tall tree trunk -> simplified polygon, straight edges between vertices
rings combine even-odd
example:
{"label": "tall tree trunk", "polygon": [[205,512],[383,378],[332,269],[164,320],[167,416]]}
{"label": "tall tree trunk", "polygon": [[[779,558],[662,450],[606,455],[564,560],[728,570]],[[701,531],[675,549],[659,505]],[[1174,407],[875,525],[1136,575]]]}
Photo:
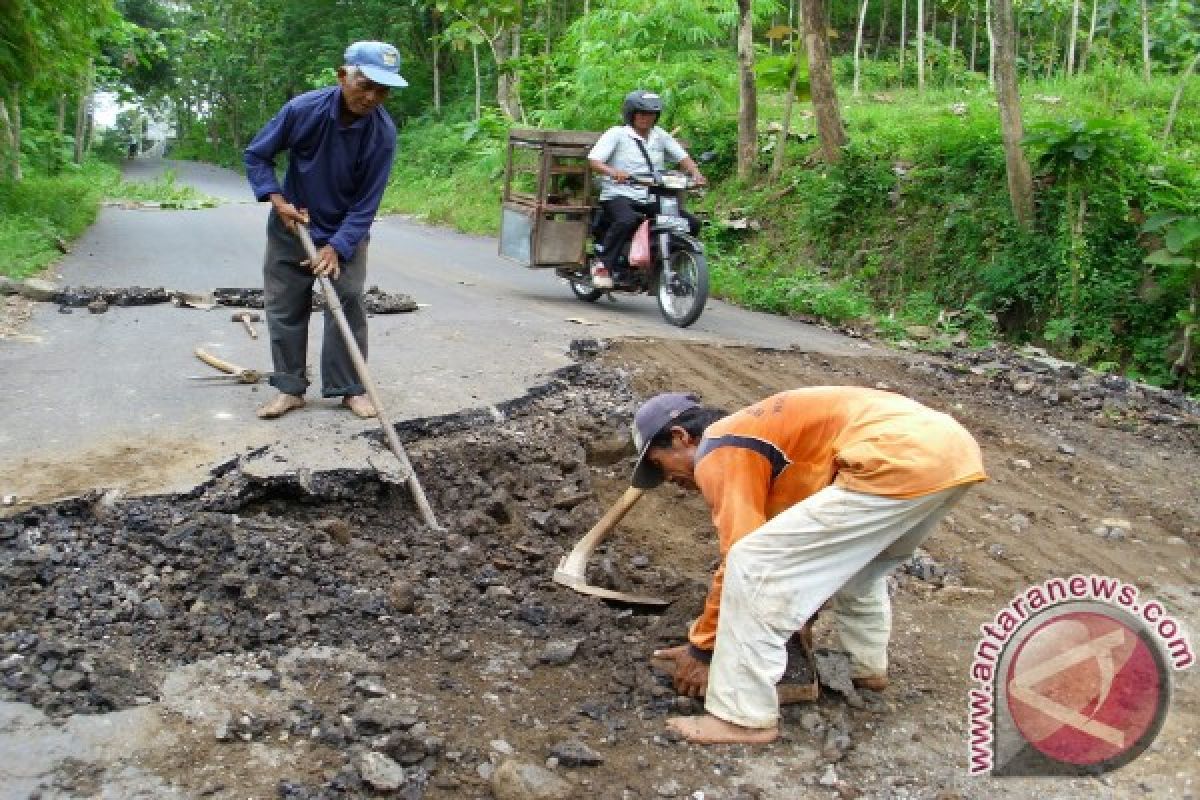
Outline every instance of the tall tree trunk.
{"label": "tall tree trunk", "polygon": [[432,36],[432,97],[435,114],[440,116],[441,110],[441,67],[440,60],[441,44],[439,38],[439,19],[440,13],[434,8],[431,13]]}
{"label": "tall tree trunk", "polygon": [[880,11],[879,22],[879,28],[874,53],[874,59],[877,60],[880,58],[882,46],[885,39],[888,17],[888,0],[883,0]]}
{"label": "tall tree trunk", "polygon": [[925,86],[925,55],[924,40],[925,34],[924,11],[924,0],[916,0],[916,15],[917,31],[916,35],[917,45],[917,83],[919,92],[923,94]]}
{"label": "tall tree trunk", "polygon": [[977,0],[972,0],[971,35],[969,62],[969,71],[973,72],[976,70],[978,19],[978,4]]}
{"label": "tall tree trunk", "polygon": [[746,182],[752,179],[756,168],[757,152],[757,98],[754,68],[752,0],[738,0],[739,18],[737,49],[739,80],[738,142],[737,169],[738,177]]}
{"label": "tall tree trunk", "polygon": [[834,163],[841,159],[841,147],[846,143],[846,136],[841,117],[834,81],[828,38],[826,0],[802,0],[806,47],[809,66],[810,91],[817,124],[821,156],[828,163]]}
{"label": "tall tree trunk", "polygon": [[779,180],[785,163],[785,155],[787,140],[789,135],[796,87],[799,73],[799,63],[793,58],[789,79],[789,84],[785,100],[780,132],[768,178],[769,183],[774,184]]}
{"label": "tall tree trunk", "polygon": [[7,97],[0,97],[0,123],[7,132],[8,146],[10,157],[10,174],[13,182],[20,182],[23,178],[21,163],[22,125],[20,98],[20,84],[15,83],[10,85]]}
{"label": "tall tree trunk", "polygon": [[492,50],[497,70],[497,102],[504,114],[512,121],[520,121],[524,117],[519,96],[519,86],[514,74],[507,69],[509,61],[519,56],[519,33],[514,29],[506,28],[500,32],[492,44]]}
{"label": "tall tree trunk", "polygon": [[544,37],[542,80],[542,109],[549,109],[549,97],[550,69],[552,52],[551,43],[551,22],[553,9],[551,0],[546,0],[545,13],[546,24],[543,29]]}
{"label": "tall tree trunk", "polygon": [[1034,210],[1032,177],[1029,164],[1021,145],[1023,130],[1014,44],[1014,21],[1012,0],[994,0],[994,23],[997,42],[996,88],[1005,154],[1008,188],[1014,215],[1020,225],[1027,227],[1032,223]]}
{"label": "tall tree trunk", "polygon": [[1076,49],[1078,37],[1078,29],[1080,6],[1080,0],[1073,0],[1068,42],[1066,72],[1069,77],[1075,74],[1075,63]]}
{"label": "tall tree trunk", "polygon": [[1055,16],[1052,32],[1050,39],[1050,48],[1047,60],[1045,78],[1048,79],[1052,76],[1054,67],[1057,62],[1057,41],[1059,21]]}
{"label": "tall tree trunk", "polygon": [[94,62],[89,59],[78,101],[75,125],[74,164],[82,164],[86,151],[86,139],[89,126],[88,119],[92,112],[92,92],[94,77]]}
{"label": "tall tree trunk", "polygon": [[65,128],[66,104],[66,93],[60,93],[57,98],[56,120],[55,131],[56,135],[60,140],[63,135]]}
{"label": "tall tree trunk", "polygon": [[993,12],[993,8],[991,0],[985,1],[985,14],[986,28],[989,45],[989,84],[995,86],[996,72],[997,46],[994,29]]}
{"label": "tall tree trunk", "polygon": [[900,48],[899,67],[901,85],[903,85],[903,76],[906,58],[907,28],[907,0],[901,0],[901,9],[900,13],[901,17],[900,42],[899,44]]}
{"label": "tall tree trunk", "polygon": [[1082,72],[1086,70],[1088,59],[1094,40],[1097,23],[1098,0],[1092,0],[1090,23],[1088,34],[1080,59],[1079,71]]}
{"label": "tall tree trunk", "polygon": [[868,4],[869,0],[862,0],[858,21],[855,44],[854,59],[854,68],[853,93],[855,97],[860,96],[861,62],[862,42],[865,19],[868,8]]}
{"label": "tall tree trunk", "polygon": [[472,51],[475,89],[474,104],[474,120],[478,123],[481,118],[482,92],[481,72],[478,45],[472,44]]}
{"label": "tall tree trunk", "polygon": [[19,155],[15,147],[13,139],[13,125],[10,117],[6,98],[0,94],[0,181],[13,176],[19,164]]}
{"label": "tall tree trunk", "polygon": [[1036,67],[1036,31],[1032,22],[1028,25],[1027,37],[1028,43],[1027,48],[1026,69],[1027,77],[1034,78]]}
{"label": "tall tree trunk", "polygon": [[953,12],[950,39],[950,49],[953,53],[957,48],[958,18],[958,14],[957,9]]}
{"label": "tall tree trunk", "polygon": [[1200,53],[1197,53],[1181,76],[1176,90],[1172,99],[1162,136],[1164,142],[1168,140],[1183,96],[1186,85],[1200,63]]}
{"label": "tall tree trunk", "polygon": [[1149,24],[1148,0],[1141,0],[1140,4],[1141,26],[1143,76],[1146,81],[1150,81],[1152,76],[1151,70]]}

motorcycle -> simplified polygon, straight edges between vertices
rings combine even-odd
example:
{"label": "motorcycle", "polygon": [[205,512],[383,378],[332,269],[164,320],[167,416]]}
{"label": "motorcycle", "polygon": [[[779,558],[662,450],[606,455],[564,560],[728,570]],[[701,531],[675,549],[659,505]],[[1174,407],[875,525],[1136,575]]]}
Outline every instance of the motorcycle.
{"label": "motorcycle", "polygon": [[[639,207],[649,227],[649,258],[646,266],[631,265],[630,254],[633,238],[623,244],[616,260],[613,288],[598,288],[593,285],[590,271],[585,267],[577,269],[558,268],[557,275],[566,280],[579,301],[593,303],[606,294],[622,292],[655,294],[662,317],[675,326],[686,327],[694,323],[702,313],[708,297],[709,277],[703,242],[691,234],[688,220],[682,213],[687,192],[696,187],[690,176],[676,171],[632,174],[628,180],[648,188],[650,201]],[[600,255],[607,222],[602,208],[595,208],[589,233],[592,244],[592,259]]]}

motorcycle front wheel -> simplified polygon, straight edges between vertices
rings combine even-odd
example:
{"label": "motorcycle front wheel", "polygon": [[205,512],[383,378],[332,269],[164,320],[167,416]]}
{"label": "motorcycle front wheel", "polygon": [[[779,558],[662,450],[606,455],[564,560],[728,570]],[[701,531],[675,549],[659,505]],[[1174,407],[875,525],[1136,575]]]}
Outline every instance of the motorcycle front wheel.
{"label": "motorcycle front wheel", "polygon": [[687,327],[694,323],[702,313],[707,300],[709,288],[709,277],[704,255],[687,249],[678,249],[673,251],[660,272],[656,294],[661,313],[668,322],[679,327]]}

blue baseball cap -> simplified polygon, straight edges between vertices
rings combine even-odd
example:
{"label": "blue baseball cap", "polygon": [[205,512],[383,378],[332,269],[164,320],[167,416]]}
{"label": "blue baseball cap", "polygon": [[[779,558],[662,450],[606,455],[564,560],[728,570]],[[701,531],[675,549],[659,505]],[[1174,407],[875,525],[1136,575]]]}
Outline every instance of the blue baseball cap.
{"label": "blue baseball cap", "polygon": [[637,451],[637,460],[631,479],[631,484],[634,488],[649,489],[660,485],[664,479],[663,473],[657,466],[646,459],[646,455],[654,438],[665,429],[683,412],[700,405],[693,394],[675,392],[660,394],[644,402],[635,413],[632,430],[634,444]]}
{"label": "blue baseball cap", "polygon": [[398,74],[401,60],[398,50],[392,45],[377,41],[360,41],[352,44],[345,50],[343,64],[358,67],[367,78],[374,82],[385,86],[402,88],[408,86],[407,81]]}

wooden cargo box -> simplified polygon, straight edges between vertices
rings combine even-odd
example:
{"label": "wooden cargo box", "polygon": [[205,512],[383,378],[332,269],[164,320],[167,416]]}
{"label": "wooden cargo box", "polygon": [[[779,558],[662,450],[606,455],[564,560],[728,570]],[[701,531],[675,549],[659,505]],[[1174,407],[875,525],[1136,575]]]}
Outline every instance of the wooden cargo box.
{"label": "wooden cargo box", "polygon": [[508,140],[500,241],[500,255],[532,268],[562,268],[583,267],[586,263],[586,240],[593,204],[591,175],[586,155],[601,134],[591,132],[526,129],[511,129]]}

